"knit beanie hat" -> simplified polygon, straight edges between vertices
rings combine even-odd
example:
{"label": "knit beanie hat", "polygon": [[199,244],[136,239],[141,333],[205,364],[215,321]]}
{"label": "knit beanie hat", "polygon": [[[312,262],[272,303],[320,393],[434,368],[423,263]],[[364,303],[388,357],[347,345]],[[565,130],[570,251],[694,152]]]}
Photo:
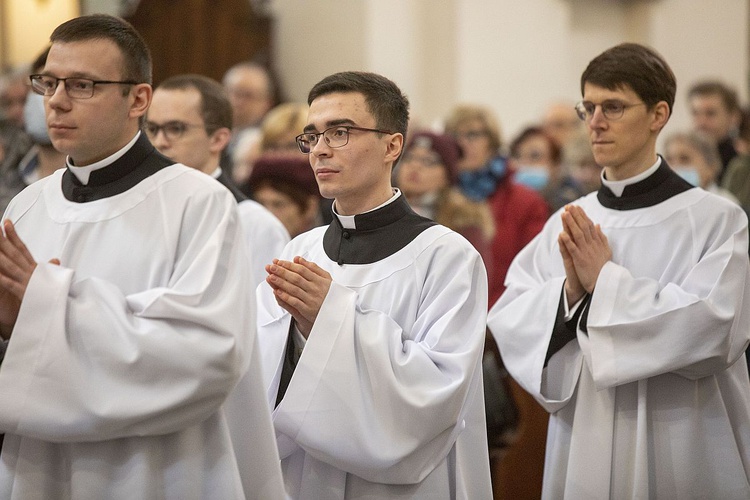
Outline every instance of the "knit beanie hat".
{"label": "knit beanie hat", "polygon": [[307,155],[297,154],[263,154],[254,164],[250,177],[247,182],[251,192],[254,186],[263,180],[279,181],[288,183],[293,185],[305,193],[320,196],[318,185],[308,159]]}

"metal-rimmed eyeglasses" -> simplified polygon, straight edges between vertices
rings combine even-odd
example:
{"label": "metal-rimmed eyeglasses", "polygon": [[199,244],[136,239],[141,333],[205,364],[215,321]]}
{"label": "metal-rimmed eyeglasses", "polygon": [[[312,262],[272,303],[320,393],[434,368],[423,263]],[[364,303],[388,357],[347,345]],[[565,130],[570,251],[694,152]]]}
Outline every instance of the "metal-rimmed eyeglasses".
{"label": "metal-rimmed eyeglasses", "polygon": [[647,105],[644,103],[628,104],[616,99],[609,99],[603,101],[599,104],[594,103],[590,101],[580,101],[574,106],[579,118],[583,121],[588,121],[592,119],[597,105],[601,106],[602,113],[607,120],[617,120],[621,118],[627,108],[643,105]]}
{"label": "metal-rimmed eyeglasses", "polygon": [[93,97],[95,86],[103,84],[116,84],[131,85],[138,84],[138,82],[131,80],[120,81],[96,80],[75,77],[67,78],[59,78],[47,75],[35,74],[29,76],[31,83],[31,89],[36,93],[45,96],[51,96],[56,92],[59,82],[63,82],[67,96],[74,99],[87,99]]}
{"label": "metal-rimmed eyeglasses", "polygon": [[154,140],[160,131],[162,131],[166,139],[172,141],[180,138],[186,132],[188,128],[192,128],[205,127],[201,124],[191,124],[181,121],[176,120],[172,121],[169,121],[162,124],[158,124],[154,122],[148,121],[144,124],[144,130],[150,140]]}
{"label": "metal-rimmed eyeglasses", "polygon": [[309,154],[318,142],[321,136],[322,136],[328,146],[332,148],[339,148],[348,144],[350,131],[354,130],[381,133],[384,134],[393,134],[394,132],[384,130],[344,125],[330,127],[322,132],[315,133],[311,132],[301,134],[296,137],[296,142],[299,149],[303,154]]}

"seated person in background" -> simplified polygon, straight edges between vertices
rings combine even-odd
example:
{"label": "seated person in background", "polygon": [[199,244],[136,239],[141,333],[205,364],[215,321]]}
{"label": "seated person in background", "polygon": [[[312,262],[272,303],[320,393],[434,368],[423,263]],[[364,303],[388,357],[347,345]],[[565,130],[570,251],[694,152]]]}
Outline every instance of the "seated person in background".
{"label": "seated person in background", "polygon": [[693,84],[688,92],[688,99],[694,130],[704,133],[713,139],[717,143],[722,164],[722,170],[717,178],[721,181],[727,165],[737,154],[733,139],[740,122],[741,114],[737,92],[722,81],[716,80],[705,80]]}
{"label": "seated person in background", "polygon": [[239,185],[245,178],[234,178],[234,167],[231,162],[236,144],[245,135],[257,137],[260,132],[260,125],[265,115],[276,103],[278,98],[276,85],[272,74],[266,66],[256,61],[242,61],[228,69],[221,80],[230,101],[233,122],[232,129],[233,135],[222,156],[222,164]]}
{"label": "seated person in background", "polygon": [[0,119],[0,211],[4,211],[11,199],[23,189],[24,185],[18,174],[18,166],[20,161],[29,150],[33,144],[27,133],[15,123],[6,119]]}
{"label": "seated person in background", "polygon": [[727,167],[725,174],[722,180],[721,185],[737,197],[741,205],[750,214],[750,109],[744,109],[740,123],[738,136],[735,140],[735,145],[738,155],[732,159]]}
{"label": "seated person in background", "polygon": [[25,102],[29,91],[28,80],[29,68],[25,66],[6,70],[4,73],[0,74],[0,119],[8,120],[17,126],[22,128],[24,124],[24,116],[23,111]]}
{"label": "seated person in background", "polygon": [[411,206],[417,214],[427,217],[459,233],[472,243],[482,256],[486,267],[490,269],[491,255],[490,246],[494,231],[494,221],[486,201],[470,200],[455,187],[458,173],[457,164],[462,154],[459,146],[451,136],[424,131],[409,134],[409,141],[394,173],[394,183],[402,192]]}
{"label": "seated person in background", "polygon": [[561,161],[561,150],[556,141],[539,127],[527,127],[510,144],[510,156],[511,168],[515,173],[514,181],[525,185],[539,192],[544,198],[552,212],[556,211],[568,203],[578,198],[584,194],[584,190],[563,168]]}
{"label": "seated person in background", "polygon": [[271,153],[276,154],[299,154],[296,138],[306,123],[306,118],[308,111],[308,105],[304,103],[291,102],[281,104],[275,107],[267,114],[262,123],[261,128],[260,150],[261,154]]}
{"label": "seated person in background", "polygon": [[550,104],[545,111],[542,120],[541,127],[561,148],[565,148],[570,140],[584,131],[584,130],[575,110],[575,102],[560,101]]}
{"label": "seated person in background", "polygon": [[585,194],[598,190],[601,184],[602,167],[597,164],[592,152],[588,137],[584,132],[571,137],[562,150],[562,160],[563,166],[570,174]]}
{"label": "seated person in background", "polygon": [[282,103],[269,111],[262,123],[258,134],[243,133],[238,139],[233,154],[234,168],[233,177],[239,185],[244,184],[250,176],[254,163],[260,155],[268,153],[273,154],[286,154],[299,155],[295,139],[305,125],[308,107],[306,103]]}
{"label": "seated person in background", "polygon": [[738,199],[729,191],[717,185],[716,180],[722,168],[721,158],[717,147],[712,138],[698,132],[678,133],[670,135],[664,143],[665,158],[667,162],[675,171],[679,175],[691,184],[728,199],[733,202],[739,204]]}
{"label": "seated person in background", "polygon": [[538,193],[515,182],[501,151],[502,143],[499,124],[492,112],[486,107],[474,105],[460,105],[452,110],[445,122],[445,131],[454,137],[464,153],[458,164],[458,187],[468,198],[478,201],[486,200],[493,215],[495,226],[495,234],[491,247],[492,272],[488,275],[489,285],[489,304],[494,303],[503,293],[506,272],[516,254],[540,231],[547,219],[549,212],[546,202]]}
{"label": "seated person in background", "polygon": [[294,155],[263,155],[256,161],[249,179],[241,189],[249,196],[265,207],[281,221],[292,238],[323,223],[320,214],[321,198],[313,172],[307,159],[298,153]]}
{"label": "seated person in background", "polygon": [[253,61],[243,61],[232,66],[224,75],[222,81],[231,105],[233,120],[232,127],[236,133],[245,128],[258,127],[266,114],[273,106],[276,98],[276,92],[275,83],[268,69],[261,64]]}

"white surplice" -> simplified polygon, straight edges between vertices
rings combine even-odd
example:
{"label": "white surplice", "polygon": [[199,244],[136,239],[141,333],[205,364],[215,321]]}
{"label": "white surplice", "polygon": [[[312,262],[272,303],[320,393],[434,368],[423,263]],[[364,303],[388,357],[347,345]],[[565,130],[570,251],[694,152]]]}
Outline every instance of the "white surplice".
{"label": "white surplice", "polygon": [[570,341],[543,366],[563,289],[565,274],[557,240],[562,229],[559,211],[552,217],[540,234],[517,256],[507,275],[507,290],[490,312],[488,322],[510,374],[551,413],[543,494],[547,499],[750,499],[750,383],[743,353],[750,338],[750,276],[748,272],[747,218],[740,208],[696,187],[647,208],[620,211],[602,207],[595,192],[576,202],[607,235],[613,258],[602,269],[588,307],[587,333],[578,328],[576,340]]}
{"label": "white surplice", "polygon": [[[337,264],[326,255],[322,243],[326,227],[316,228],[294,239],[284,251],[283,260],[299,255],[330,272],[333,281],[283,398],[273,414],[287,491],[295,499],[385,499],[392,498],[485,500],[491,496],[480,361],[485,333],[487,285],[485,268],[477,252],[464,238],[437,224],[425,230],[402,249],[372,264]],[[259,287],[259,331],[265,380],[269,383],[269,402],[275,404],[290,325],[291,316],[277,305],[268,284]]]}
{"label": "white surplice", "polygon": [[285,246],[290,240],[289,234],[282,222],[263,206],[254,200],[244,200],[238,203],[238,210],[245,237],[246,245],[250,254],[253,290],[263,281],[267,275],[265,271],[265,266],[272,263],[273,259],[278,257]]}
{"label": "white surplice", "polygon": [[[72,203],[63,197],[60,186],[64,169],[33,185],[16,197],[6,213],[39,264],[31,277],[0,373],[0,430],[6,434],[0,461],[0,499],[189,499],[282,498],[283,493],[269,410],[262,387],[247,392],[248,443],[253,449],[252,463],[237,463],[221,405],[246,369],[260,377],[251,279],[238,222],[235,200],[223,186],[206,176],[179,164],[158,171],[123,193],[86,203]],[[254,485],[252,491],[243,491],[243,482]],[[60,258],[61,266],[46,263],[53,258]]]}

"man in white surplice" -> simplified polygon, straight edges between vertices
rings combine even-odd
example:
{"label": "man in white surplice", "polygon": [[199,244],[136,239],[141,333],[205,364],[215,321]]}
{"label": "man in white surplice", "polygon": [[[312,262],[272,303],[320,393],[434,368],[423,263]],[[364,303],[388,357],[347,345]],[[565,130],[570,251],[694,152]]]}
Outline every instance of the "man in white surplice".
{"label": "man in white surplice", "polygon": [[[57,150],[67,154],[67,166],[22,191],[9,205],[0,242],[0,330],[7,343],[0,371],[0,430],[6,434],[0,459],[0,499],[203,499],[284,498],[283,487],[268,405],[260,381],[259,353],[254,332],[255,310],[249,269],[234,199],[228,190],[209,177],[160,155],[138,127],[151,102],[151,58],[143,39],[127,22],[112,16],[98,15],[75,18],[55,28],[43,73],[31,76],[32,90],[44,96],[49,134]],[[246,413],[253,455],[250,464],[236,459],[222,404],[245,372],[254,372],[255,389],[246,391]]]}
{"label": "man in white surplice", "polygon": [[[218,83],[203,75],[183,74],[167,78],[155,89],[144,128],[146,134],[158,151],[173,160],[210,175],[232,192],[238,204],[239,221],[243,228],[251,266],[252,280],[248,284],[253,290],[266,278],[265,266],[279,255],[290,238],[283,224],[269,211],[257,202],[248,199],[219,166],[220,157],[231,136],[232,109],[223,87]],[[256,370],[249,370],[229,396],[223,407],[246,492],[253,491],[257,467],[252,459],[260,454],[253,434],[258,426],[257,416],[248,415],[248,405],[252,402],[259,383]]]}
{"label": "man in white surplice", "polygon": [[541,233],[516,257],[506,280],[507,290],[490,311],[488,322],[510,374],[551,413],[543,490],[544,498],[586,499],[591,498],[695,498],[750,499],[750,386],[744,352],[750,338],[750,284],[747,253],[747,217],[738,206],[684,182],[656,152],[656,138],[671,114],[676,88],[674,74],[659,54],[639,44],[621,44],[592,59],[581,78],[582,101],[575,107],[587,127],[595,160],[603,167],[602,188],[553,214]]}
{"label": "man in white surplice", "polygon": [[491,494],[480,364],[486,323],[487,279],[483,262],[470,243],[454,232],[414,213],[401,193],[391,186],[391,168],[401,153],[408,120],[408,100],[391,80],[371,73],[346,72],[328,76],[310,90],[308,124],[297,140],[301,151],[308,155],[323,197],[334,198],[332,224],[296,236],[268,269],[267,283],[259,286],[259,335],[270,404],[276,405],[273,415],[287,493],[297,499],[417,498],[422,499],[490,499]]}

